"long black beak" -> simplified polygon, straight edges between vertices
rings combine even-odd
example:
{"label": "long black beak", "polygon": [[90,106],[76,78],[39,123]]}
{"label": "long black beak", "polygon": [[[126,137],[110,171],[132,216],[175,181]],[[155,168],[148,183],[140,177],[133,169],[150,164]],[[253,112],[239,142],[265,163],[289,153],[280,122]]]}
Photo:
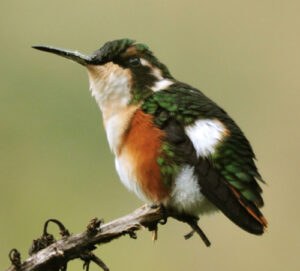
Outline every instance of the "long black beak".
{"label": "long black beak", "polygon": [[90,64],[91,60],[91,58],[90,56],[86,56],[78,52],[74,51],[66,50],[52,47],[48,46],[32,46],[32,48],[43,51],[55,54],[66,58],[71,60],[84,66]]}

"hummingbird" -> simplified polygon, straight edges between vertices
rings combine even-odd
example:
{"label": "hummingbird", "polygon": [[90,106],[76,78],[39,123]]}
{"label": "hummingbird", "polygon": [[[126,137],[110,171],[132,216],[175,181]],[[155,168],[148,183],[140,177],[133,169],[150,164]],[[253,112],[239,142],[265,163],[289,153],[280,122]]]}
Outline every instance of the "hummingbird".
{"label": "hummingbird", "polygon": [[87,69],[91,93],[102,112],[103,122],[110,148],[115,157],[115,166],[122,183],[142,200],[151,204],[161,204],[167,209],[173,210],[179,215],[196,218],[219,210],[239,227],[252,234],[262,235],[268,223],[259,209],[263,206],[262,190],[258,182],[264,182],[255,164],[255,155],[249,142],[240,128],[224,110],[199,90],[174,78],[167,67],[151,52],[147,45],[128,39],[120,39],[108,42],[89,56],[77,52],[46,46],[33,46],[33,48],[58,55],[78,63]]}

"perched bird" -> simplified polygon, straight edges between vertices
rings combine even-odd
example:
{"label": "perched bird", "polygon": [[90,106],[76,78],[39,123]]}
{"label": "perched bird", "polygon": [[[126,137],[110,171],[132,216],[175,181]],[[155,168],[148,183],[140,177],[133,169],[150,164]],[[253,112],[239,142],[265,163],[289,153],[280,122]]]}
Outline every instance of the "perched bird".
{"label": "perched bird", "polygon": [[164,64],[157,59],[147,46],[128,39],[121,39],[108,42],[88,57],[79,53],[45,46],[34,46],[34,48],[62,56],[83,65],[88,71],[91,92],[102,112],[104,124],[109,145],[115,156],[115,166],[120,178],[124,185],[144,201],[154,204],[163,204],[165,208],[175,210],[179,215],[197,217],[219,209],[232,221],[247,232],[261,235],[268,223],[258,208],[263,207],[262,190],[257,181],[263,181],[254,162],[255,155],[247,139],[241,130],[226,112],[196,88],[175,79]]}

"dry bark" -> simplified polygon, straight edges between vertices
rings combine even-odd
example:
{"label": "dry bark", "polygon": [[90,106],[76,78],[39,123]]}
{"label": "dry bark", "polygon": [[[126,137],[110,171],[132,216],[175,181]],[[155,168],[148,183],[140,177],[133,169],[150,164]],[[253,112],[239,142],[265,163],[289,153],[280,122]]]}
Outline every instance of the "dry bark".
{"label": "dry bark", "polygon": [[[165,211],[160,205],[156,207],[144,205],[130,214],[103,225],[101,225],[102,220],[93,219],[89,224],[85,232],[71,236],[62,223],[54,219],[50,219],[45,223],[44,230],[42,237],[33,241],[33,247],[29,250],[30,257],[21,263],[21,258],[19,252],[15,249],[11,250],[9,255],[12,265],[5,271],[54,270],[66,270],[68,261],[78,258],[82,259],[85,263],[86,270],[88,270],[90,262],[93,262],[102,268],[103,270],[108,271],[108,267],[95,255],[91,252],[96,248],[96,245],[106,243],[127,234],[132,238],[136,238],[136,231],[142,229],[147,228],[153,231],[155,239],[157,228],[157,224],[163,220],[170,216],[187,223],[192,227],[194,231],[198,233],[208,247],[210,245],[209,241],[201,230],[197,225],[197,221],[178,217]],[[55,222],[59,227],[63,239],[56,241],[51,234],[47,233],[47,227],[49,222]],[[189,234],[185,237],[189,238],[193,234]]]}

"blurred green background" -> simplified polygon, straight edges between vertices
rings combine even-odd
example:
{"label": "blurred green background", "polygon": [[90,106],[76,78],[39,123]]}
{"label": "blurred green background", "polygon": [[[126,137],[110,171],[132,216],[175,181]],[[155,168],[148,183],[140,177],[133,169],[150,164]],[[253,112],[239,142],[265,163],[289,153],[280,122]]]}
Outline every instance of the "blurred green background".
{"label": "blurred green background", "polygon": [[[266,205],[263,211],[269,222],[268,231],[261,237],[251,235],[241,230],[221,214],[202,218],[200,224],[212,242],[212,248],[206,248],[197,236],[186,242],[182,236],[189,231],[188,226],[172,221],[159,229],[159,240],[153,245],[149,231],[139,232],[137,241],[126,237],[98,248],[97,253],[112,270],[252,270],[300,270],[299,261],[300,238],[299,231],[299,144],[300,36],[299,1],[233,1],[160,0],[154,1],[55,0],[49,1],[33,0],[21,1],[0,1],[1,72],[0,107],[0,270],[6,269],[10,265],[7,255],[13,246],[20,250],[24,260],[33,238],[40,236],[43,223],[47,218],[59,218],[74,234],[83,231],[89,220],[96,216],[109,221],[130,212],[142,204],[135,196],[127,191],[119,181],[114,168],[114,160],[107,144],[100,113],[88,90],[87,74],[83,68],[64,59],[30,49],[31,45],[41,44],[79,50],[83,53],[90,53],[109,40],[126,37],[146,43],[169,68],[174,76],[199,88],[228,111],[239,124],[251,142],[259,160],[258,166],[268,185],[263,186]],[[82,270],[82,262],[77,260],[70,264],[70,270]],[[54,226],[49,231],[58,232]],[[98,270],[97,266],[91,266],[92,270]]]}

